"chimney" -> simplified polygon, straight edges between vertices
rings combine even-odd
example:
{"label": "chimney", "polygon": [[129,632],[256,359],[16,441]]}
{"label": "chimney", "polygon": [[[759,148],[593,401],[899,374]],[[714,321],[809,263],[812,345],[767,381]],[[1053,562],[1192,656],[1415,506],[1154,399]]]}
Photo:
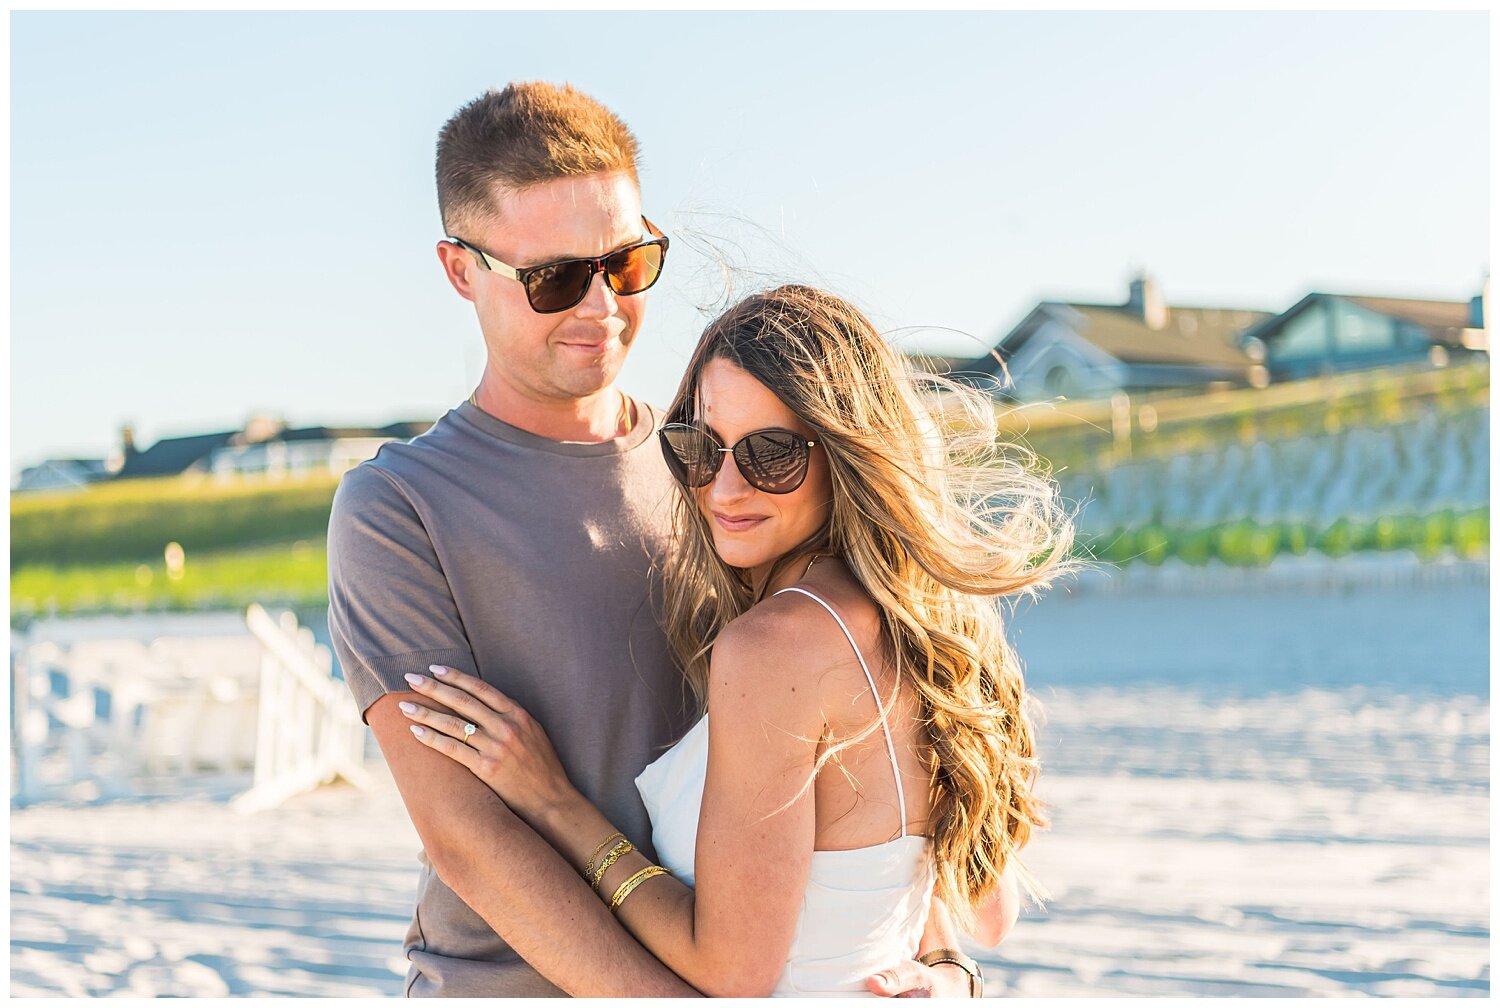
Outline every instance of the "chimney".
{"label": "chimney", "polygon": [[138,454],[134,439],[134,432],[132,424],[124,424],[121,429],[121,437],[122,453],[125,460],[128,460]]}
{"label": "chimney", "polygon": [[1159,330],[1165,327],[1168,315],[1168,309],[1154,280],[1144,273],[1139,273],[1129,284],[1129,300],[1125,307],[1140,317],[1150,329]]}
{"label": "chimney", "polygon": [[276,439],[286,428],[285,422],[277,418],[263,414],[255,414],[248,418],[242,435],[243,443],[252,444]]}

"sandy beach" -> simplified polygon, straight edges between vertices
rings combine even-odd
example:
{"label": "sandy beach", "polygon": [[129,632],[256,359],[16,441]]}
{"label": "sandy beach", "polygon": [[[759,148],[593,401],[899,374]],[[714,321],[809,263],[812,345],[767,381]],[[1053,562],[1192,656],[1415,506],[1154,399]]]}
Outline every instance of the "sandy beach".
{"label": "sandy beach", "polygon": [[[1053,892],[1046,910],[1028,910],[1001,948],[984,952],[992,996],[1209,995],[1487,996],[1489,992],[1489,765],[1486,580],[1267,592],[1168,591],[1131,598],[1089,589],[1060,594],[1016,615],[1017,638],[1045,713],[1043,795],[1052,805],[1053,826],[1028,849],[1027,862]],[[327,787],[256,815],[237,815],[221,800],[235,782],[218,781],[209,797],[19,808],[11,816],[12,996],[192,995],[399,996],[406,967],[400,949],[414,895],[418,843],[387,773],[378,764],[375,788]]]}

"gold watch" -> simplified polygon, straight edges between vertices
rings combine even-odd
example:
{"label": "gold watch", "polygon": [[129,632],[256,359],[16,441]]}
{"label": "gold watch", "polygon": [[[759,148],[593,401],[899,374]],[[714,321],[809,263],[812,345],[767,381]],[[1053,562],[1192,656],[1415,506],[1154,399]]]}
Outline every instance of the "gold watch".
{"label": "gold watch", "polygon": [[950,948],[937,948],[919,957],[917,962],[930,967],[942,964],[954,964],[969,974],[971,998],[982,998],[984,981],[982,970],[978,963],[958,949]]}

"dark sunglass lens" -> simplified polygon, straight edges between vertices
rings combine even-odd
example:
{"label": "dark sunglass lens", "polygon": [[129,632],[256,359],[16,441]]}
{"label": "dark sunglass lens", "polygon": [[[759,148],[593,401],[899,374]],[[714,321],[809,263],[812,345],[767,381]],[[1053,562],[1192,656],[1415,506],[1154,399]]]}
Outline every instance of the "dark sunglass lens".
{"label": "dark sunglass lens", "polygon": [[651,244],[623,250],[606,258],[605,265],[610,285],[616,294],[627,295],[640,293],[652,286],[660,276],[664,260],[664,250],[660,244]]}
{"label": "dark sunglass lens", "polygon": [[735,459],[747,482],[758,489],[771,494],[790,493],[800,486],[806,475],[810,452],[805,439],[790,432],[769,431],[750,434],[735,447]]}
{"label": "dark sunglass lens", "polygon": [[695,488],[705,486],[713,481],[719,456],[716,444],[702,431],[687,425],[673,424],[662,427],[661,437],[668,466],[674,477],[687,486]]}
{"label": "dark sunglass lens", "polygon": [[592,278],[589,261],[574,260],[540,267],[531,272],[527,278],[528,299],[533,309],[542,313],[561,311],[574,306],[582,299]]}

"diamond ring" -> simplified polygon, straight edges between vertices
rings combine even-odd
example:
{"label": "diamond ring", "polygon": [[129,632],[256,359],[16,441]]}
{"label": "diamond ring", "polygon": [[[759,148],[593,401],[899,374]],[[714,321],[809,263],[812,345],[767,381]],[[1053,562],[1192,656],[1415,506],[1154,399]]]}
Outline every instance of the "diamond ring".
{"label": "diamond ring", "polygon": [[463,727],[463,734],[466,741],[477,732],[477,728],[475,724],[471,723],[465,723]]}

